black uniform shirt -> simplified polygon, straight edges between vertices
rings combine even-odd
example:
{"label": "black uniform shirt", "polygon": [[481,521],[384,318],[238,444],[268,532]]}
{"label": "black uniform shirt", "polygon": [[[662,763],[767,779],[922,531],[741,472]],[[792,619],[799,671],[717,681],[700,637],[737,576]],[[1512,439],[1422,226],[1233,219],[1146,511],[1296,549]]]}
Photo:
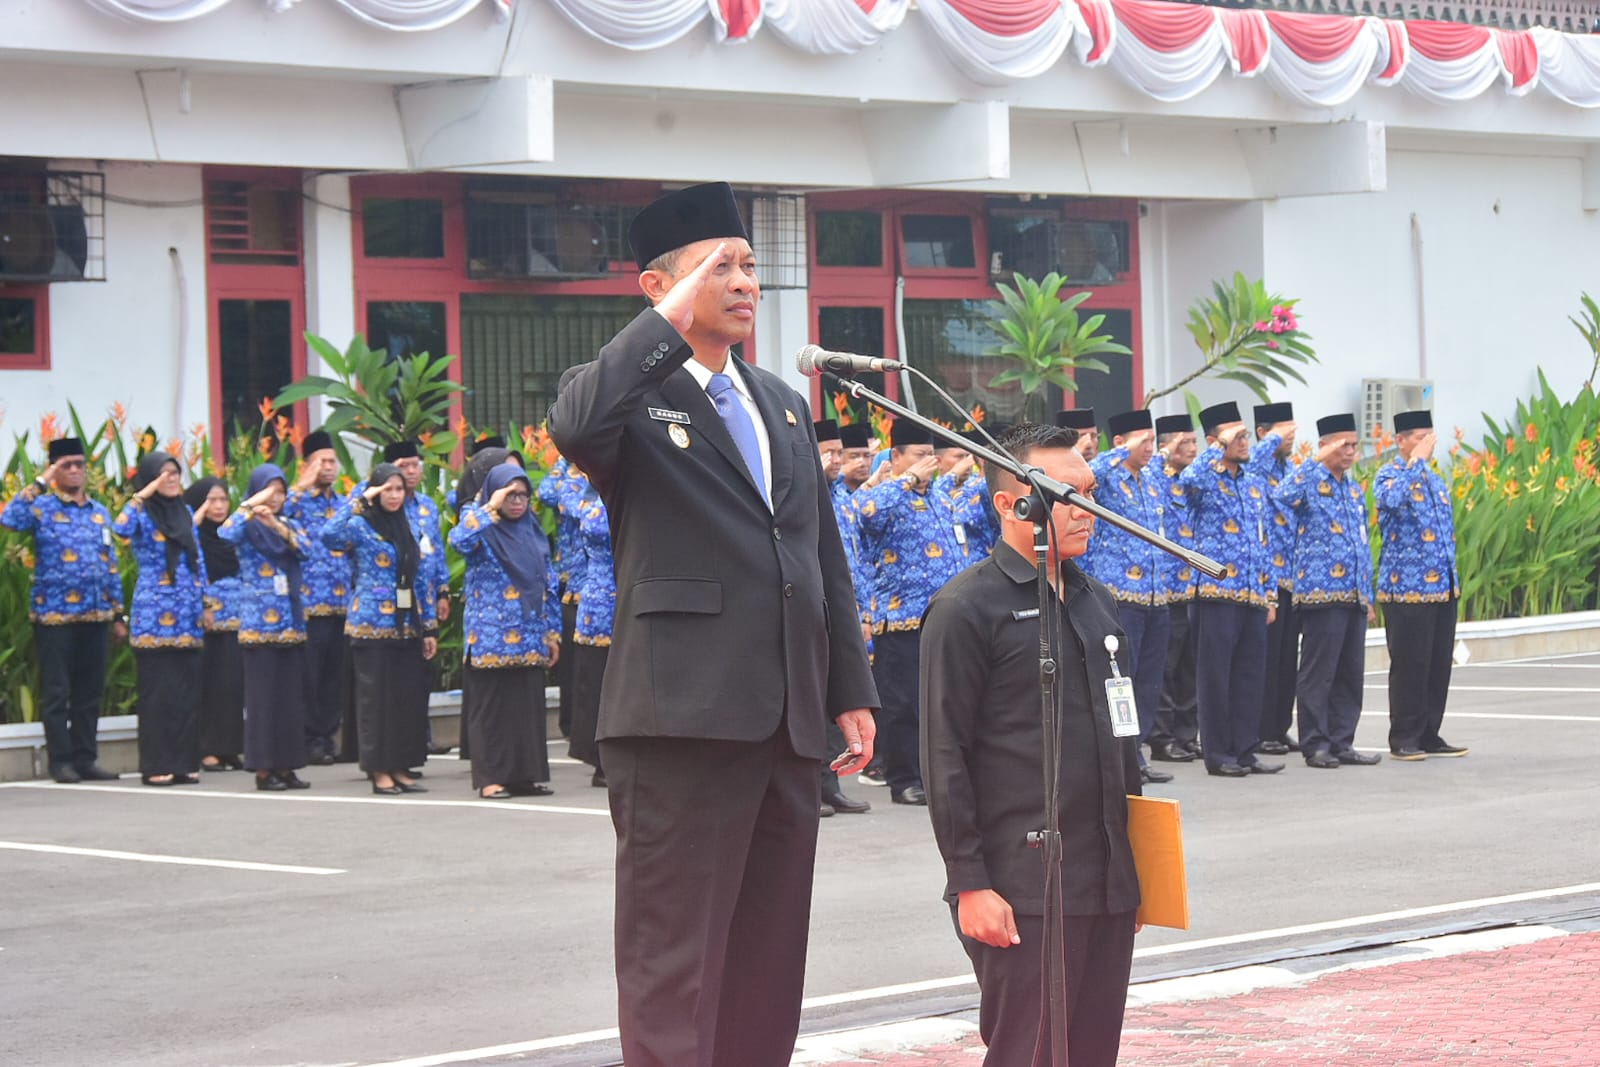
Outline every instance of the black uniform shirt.
{"label": "black uniform shirt", "polygon": [[[1027,833],[1043,829],[1044,802],[1041,711],[1038,690],[1038,594],[1035,566],[1002,541],[987,560],[955,577],[933,598],[923,622],[921,654],[922,768],[936,840],[947,866],[947,900],[964,891],[991,888],[1004,897],[1018,914],[1043,914],[1043,852],[1027,846]],[[1066,915],[1118,914],[1135,910],[1140,898],[1127,830],[1127,794],[1140,792],[1135,738],[1114,738],[1103,684],[1112,674],[1103,638],[1114,633],[1120,640],[1119,665],[1129,668],[1128,644],[1120,629],[1115,603],[1107,589],[1065,561],[1055,605],[1067,619],[1055,651],[1059,668],[1056,694],[1060,707],[1060,823],[1063,841],[1062,887]]]}

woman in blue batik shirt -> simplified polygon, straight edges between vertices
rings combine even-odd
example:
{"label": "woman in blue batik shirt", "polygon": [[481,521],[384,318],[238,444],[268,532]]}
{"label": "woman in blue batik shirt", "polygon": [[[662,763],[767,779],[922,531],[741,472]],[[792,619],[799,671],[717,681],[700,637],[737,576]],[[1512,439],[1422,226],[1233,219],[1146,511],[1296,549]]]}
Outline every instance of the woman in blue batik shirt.
{"label": "woman in blue batik shirt", "polygon": [[220,478],[209,476],[198,480],[185,491],[184,498],[197,517],[196,531],[206,576],[200,720],[201,769],[210,772],[244,769],[244,694],[243,667],[238,639],[240,582],[238,553],[232,544],[221,539],[217,532],[233,508],[227,484]]}
{"label": "woman in blue batik shirt", "polygon": [[474,503],[467,506],[448,539],[465,560],[465,665],[470,684],[463,686],[467,748],[472,754],[472,785],[484,799],[503,799],[514,794],[550,795],[545,704],[546,670],[558,661],[560,648],[559,578],[551,560],[548,539],[531,510],[532,482],[521,468],[501,462],[489,471]]}
{"label": "woman in blue batik shirt", "polygon": [[616,593],[613,559],[607,511],[597,491],[586,480],[573,490],[573,496],[565,506],[578,517],[578,545],[585,562],[574,567],[574,575],[581,575],[572,649],[574,700],[569,755],[595,767],[592,786],[606,786],[601,754],[596,739],[602,681],[607,665],[613,625]]}
{"label": "woman in blue batik shirt", "polygon": [[280,467],[265,463],[251,471],[244,502],[221,526],[217,535],[236,547],[240,564],[239,631],[245,695],[245,763],[255,772],[257,789],[268,791],[310,788],[294,771],[307,765],[305,729],[307,701],[304,616],[300,597],[301,569],[307,546],[304,531],[281,514],[287,495],[287,479]]}
{"label": "woman in blue batik shirt", "polygon": [[195,517],[183,499],[179,464],[171,455],[156,450],[140,460],[133,483],[136,491],[114,522],[114,533],[129,542],[139,568],[131,605],[129,641],[136,657],[141,781],[148,786],[196,784],[200,758],[199,729],[205,574],[194,531]]}
{"label": "woman in blue batik shirt", "polygon": [[352,665],[360,768],[368,774],[375,794],[393,796],[427,791],[407,770],[424,762],[428,754],[427,704],[416,699],[418,687],[428,687],[427,662],[436,654],[436,603],[427,581],[434,565],[428,554],[434,547],[406,512],[407,487],[403,471],[387,461],[375,467],[365,489],[324,528],[322,538],[327,547],[345,550],[355,558],[355,584],[345,622]]}

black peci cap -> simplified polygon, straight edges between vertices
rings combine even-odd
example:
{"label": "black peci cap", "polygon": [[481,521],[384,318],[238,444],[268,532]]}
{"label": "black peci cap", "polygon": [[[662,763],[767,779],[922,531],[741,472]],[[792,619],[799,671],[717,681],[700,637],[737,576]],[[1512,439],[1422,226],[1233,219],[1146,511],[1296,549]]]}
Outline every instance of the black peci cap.
{"label": "black peci cap", "polygon": [[839,427],[836,420],[828,419],[814,421],[814,432],[818,442],[831,441],[842,441]]}
{"label": "black peci cap", "polygon": [[392,464],[395,460],[410,458],[420,458],[420,453],[415,442],[408,441],[403,441],[387,444],[383,451],[383,462]]}
{"label": "black peci cap", "polygon": [[1277,402],[1265,404],[1256,405],[1253,411],[1255,426],[1269,426],[1281,423],[1293,421],[1292,403],[1287,402]]}
{"label": "black peci cap", "polygon": [[1355,415],[1351,413],[1342,413],[1323,417],[1317,420],[1317,429],[1319,437],[1323,437],[1333,434],[1348,432],[1353,433],[1357,432],[1357,428]]}
{"label": "black peci cap", "polygon": [[853,423],[838,427],[838,436],[843,447],[847,449],[866,448],[871,447],[872,441],[869,427],[864,423]]}
{"label": "black peci cap", "polygon": [[731,188],[726,182],[714,182],[690,187],[667,194],[644,208],[630,224],[628,238],[641,272],[659,256],[699,241],[714,238],[748,238],[748,233],[742,220]]}
{"label": "black peci cap", "polygon": [[932,437],[928,430],[908,418],[896,418],[891,426],[890,437],[890,443],[892,448],[900,448],[910,445],[926,444],[931,443]]}
{"label": "black peci cap", "polygon": [[1091,431],[1095,429],[1095,410],[1091,408],[1076,408],[1056,412],[1054,418],[1056,427],[1070,428],[1081,431]]}
{"label": "black peci cap", "polygon": [[1425,410],[1416,410],[1396,414],[1393,419],[1394,431],[1400,433],[1420,429],[1433,429],[1433,421],[1431,411]]}
{"label": "black peci cap", "polygon": [[1192,418],[1187,414],[1171,415],[1158,417],[1155,421],[1155,430],[1158,436],[1178,433],[1193,432],[1194,426]]}
{"label": "black peci cap", "polygon": [[1238,406],[1235,402],[1224,402],[1203,409],[1200,414],[1200,421],[1203,428],[1208,431],[1225,424],[1243,422]]}
{"label": "black peci cap", "polygon": [[1153,429],[1154,423],[1150,412],[1145,408],[1112,415],[1108,420],[1108,431],[1112,437],[1121,436],[1140,431]]}
{"label": "black peci cap", "polygon": [[332,437],[326,432],[319,429],[306,434],[301,443],[301,455],[308,457],[317,452],[333,448]]}
{"label": "black peci cap", "polygon": [[47,450],[48,459],[52,463],[66,457],[72,457],[85,456],[86,454],[81,440],[73,437],[63,437],[50,441]]}

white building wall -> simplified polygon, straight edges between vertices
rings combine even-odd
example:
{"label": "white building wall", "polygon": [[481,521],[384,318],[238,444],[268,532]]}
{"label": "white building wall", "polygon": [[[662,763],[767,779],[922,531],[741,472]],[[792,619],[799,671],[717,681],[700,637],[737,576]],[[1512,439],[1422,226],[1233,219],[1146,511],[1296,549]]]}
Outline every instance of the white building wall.
{"label": "white building wall", "polygon": [[[0,371],[0,406],[4,407],[3,440],[37,426],[39,416],[52,410],[65,420],[69,401],[85,423],[100,421],[115,402],[123,402],[135,424],[153,426],[163,441],[209,418],[205,240],[200,167],[189,166],[107,163],[105,234],[107,282],[57,283],[50,287],[50,371]],[[60,169],[94,169],[95,164],[59,161]]]}

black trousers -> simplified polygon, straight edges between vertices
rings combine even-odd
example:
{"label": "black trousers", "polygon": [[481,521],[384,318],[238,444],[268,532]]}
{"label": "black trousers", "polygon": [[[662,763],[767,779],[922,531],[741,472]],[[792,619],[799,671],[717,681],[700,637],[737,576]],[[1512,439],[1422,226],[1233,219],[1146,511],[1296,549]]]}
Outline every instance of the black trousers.
{"label": "black trousers", "polygon": [[1192,625],[1197,629],[1197,694],[1199,723],[1205,763],[1209,769],[1230,763],[1247,766],[1257,761],[1253,751],[1259,742],[1260,710],[1265,661],[1266,611],[1246,604],[1198,600],[1193,604]]}
{"label": "black trousers", "polygon": [[97,729],[105,686],[108,652],[109,622],[89,622],[54,625],[34,624],[35,647],[40,666],[41,687],[39,713],[44,731],[48,760],[52,771],[68,765],[81,770],[97,762]]}
{"label": "black trousers", "polygon": [[883,752],[886,782],[896,793],[912,787],[921,788],[919,708],[920,674],[920,630],[882,633],[874,638],[875,652],[872,669],[882,708],[876,713],[877,747]]}
{"label": "black trousers", "polygon": [[622,1049],[628,1067],[788,1067],[800,1019],[818,824],[818,761],[797,756],[790,748],[786,723],[770,739],[757,743],[668,738],[619,738],[600,741],[617,844],[615,944]]}
{"label": "black trousers", "polygon": [[1366,627],[1366,610],[1359,605],[1332,605],[1303,608],[1299,614],[1302,637],[1302,656],[1297,685],[1299,742],[1306,757],[1318,752],[1340,753],[1352,750],[1362,704]]}
{"label": "black trousers", "polygon": [[204,651],[200,648],[135,650],[140,774],[147,776],[196,773],[200,763],[200,708],[203,696]]}
{"label": "black trousers", "polygon": [[[1128,647],[1124,653],[1119,652],[1118,659],[1122,671],[1132,678],[1140,730],[1139,739],[1142,746],[1154,733],[1163,683],[1170,632],[1170,615],[1166,606],[1147,607],[1118,601],[1117,606],[1119,621],[1127,638]],[[1142,765],[1146,759],[1141,746],[1139,759]]]}
{"label": "black trousers", "polygon": [[344,631],[345,616],[308,616],[305,621],[307,634],[306,655],[307,696],[306,701],[306,742],[310,754],[333,753],[337,745],[337,736],[344,716],[346,675],[345,664],[347,642]]}
{"label": "black trousers", "polygon": [[1198,740],[1198,727],[1196,685],[1196,634],[1191,622],[1192,601],[1186,600],[1168,605],[1170,625],[1167,657],[1156,725],[1150,740],[1158,742],[1185,742]]}
{"label": "black trousers", "polygon": [[356,690],[355,681],[354,658],[347,645],[343,666],[344,677],[342,717],[336,760],[342,763],[359,762],[359,724],[357,718],[355,695]]}
{"label": "black trousers", "polygon": [[236,631],[213,631],[205,634],[202,671],[203,675],[200,717],[200,744],[203,755],[236,758],[244,751],[244,687],[242,655]]}
{"label": "black trousers", "polygon": [[[1066,916],[1064,922],[1068,1026],[1068,1061],[1072,1067],[1116,1067],[1134,944],[1134,913],[1100,916]],[[1043,1057],[1035,1059],[1036,1044],[1041,1044],[1043,918],[1035,915],[1014,916],[1021,944],[1000,949],[962,936],[955,906],[951,913],[962,945],[973,965],[980,990],[980,1034],[987,1047],[983,1067],[1030,1067],[1051,1062],[1050,1041],[1042,1040]]]}
{"label": "black trousers", "polygon": [[569,756],[589,764],[599,770],[603,770],[602,751],[596,742],[602,685],[609,656],[609,647],[574,643],[564,648],[561,661],[570,663],[571,681],[572,716],[568,750]]}
{"label": "black trousers", "polygon": [[1276,619],[1267,626],[1266,667],[1260,736],[1261,740],[1286,741],[1289,729],[1293,722],[1297,683],[1299,647],[1299,611],[1294,607],[1291,590],[1279,585],[1276,602]]}
{"label": "black trousers", "polygon": [[1391,752],[1402,748],[1426,749],[1443,743],[1440,734],[1452,672],[1458,602],[1454,599],[1445,602],[1412,604],[1388,603],[1384,605],[1386,643],[1390,654],[1389,688],[1390,727],[1389,740]]}
{"label": "black trousers", "polygon": [[553,669],[554,683],[559,688],[560,698],[558,717],[558,727],[563,737],[571,737],[573,717],[573,666],[568,652],[573,646],[577,609],[577,604],[563,601],[562,608],[561,658]]}

